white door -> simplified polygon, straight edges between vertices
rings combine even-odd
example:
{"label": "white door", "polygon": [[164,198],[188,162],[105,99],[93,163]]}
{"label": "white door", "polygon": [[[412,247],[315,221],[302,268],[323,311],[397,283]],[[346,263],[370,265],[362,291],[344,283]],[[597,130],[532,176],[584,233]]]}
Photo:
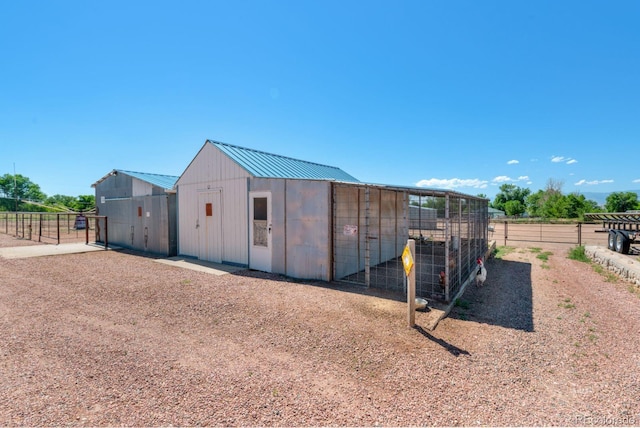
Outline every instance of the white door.
{"label": "white door", "polygon": [[198,194],[198,217],[196,221],[196,228],[198,229],[199,249],[199,259],[218,263],[222,262],[222,219],[221,190],[202,192]]}
{"label": "white door", "polygon": [[253,269],[266,272],[271,272],[272,248],[271,198],[270,192],[250,192],[250,215],[249,220],[250,250],[250,268]]}

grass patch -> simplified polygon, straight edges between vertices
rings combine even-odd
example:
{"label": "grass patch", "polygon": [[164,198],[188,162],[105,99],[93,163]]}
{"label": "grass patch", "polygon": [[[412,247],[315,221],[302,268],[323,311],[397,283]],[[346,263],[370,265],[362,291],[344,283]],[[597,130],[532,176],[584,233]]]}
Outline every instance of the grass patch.
{"label": "grass patch", "polygon": [[596,263],[592,263],[592,267],[594,271],[604,277],[604,278],[606,282],[615,283],[618,281],[618,277],[614,274],[606,270],[600,265]]}
{"label": "grass patch", "polygon": [[550,267],[547,263],[549,259],[549,256],[553,255],[553,253],[549,251],[542,251],[542,248],[536,247],[532,247],[528,250],[534,254],[538,253],[537,254],[536,258],[540,259],[543,262],[541,266],[544,269],[550,269]]}
{"label": "grass patch", "polygon": [[544,251],[546,252],[542,252],[536,256],[536,257],[544,262],[548,262],[549,258],[549,256],[553,255],[553,253],[549,251]]}
{"label": "grass patch", "polygon": [[628,291],[633,294],[640,298],[640,287],[639,287],[632,284],[628,286]]}
{"label": "grass patch", "polygon": [[606,282],[615,283],[618,281],[618,277],[614,274],[606,270],[599,264],[594,262],[586,255],[584,246],[576,246],[569,251],[568,258],[574,260],[590,264],[595,272],[603,276]]}
{"label": "grass patch", "polygon": [[506,246],[498,246],[500,247],[496,247],[496,249],[494,253],[494,257],[497,259],[501,259],[505,256],[513,252],[515,249],[514,247]]}
{"label": "grass patch", "polygon": [[563,302],[559,303],[558,306],[567,309],[575,309],[575,304],[571,302],[571,299],[569,298],[565,298]]}
{"label": "grass patch", "polygon": [[570,259],[579,261],[587,263],[591,263],[591,259],[586,255],[584,246],[577,246],[573,248],[569,251],[568,259],[569,258]]}

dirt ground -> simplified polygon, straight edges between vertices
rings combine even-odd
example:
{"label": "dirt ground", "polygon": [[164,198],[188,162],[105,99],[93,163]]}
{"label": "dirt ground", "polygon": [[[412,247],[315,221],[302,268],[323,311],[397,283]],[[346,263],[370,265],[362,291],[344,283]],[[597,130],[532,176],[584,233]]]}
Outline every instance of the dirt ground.
{"label": "dirt ground", "polygon": [[[279,276],[246,271],[220,276],[165,265],[135,252],[109,251],[28,259],[0,259],[0,426],[393,426],[558,425],[569,426],[640,425],[640,298],[636,288],[596,272],[590,265],[567,259],[567,246],[524,245],[486,263],[488,278],[484,288],[470,287],[451,313],[433,332],[423,328],[427,313],[416,313],[417,328],[407,327],[406,304],[357,288],[342,288],[331,284],[294,281]],[[0,233],[0,246],[15,246],[15,239]]]}

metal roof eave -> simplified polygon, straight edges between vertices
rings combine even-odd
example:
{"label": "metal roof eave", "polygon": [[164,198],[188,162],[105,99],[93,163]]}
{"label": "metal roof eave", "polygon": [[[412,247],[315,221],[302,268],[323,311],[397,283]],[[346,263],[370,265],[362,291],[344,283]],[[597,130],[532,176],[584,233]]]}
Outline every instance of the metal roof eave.
{"label": "metal roof eave", "polygon": [[[108,178],[118,174],[124,174],[136,179],[164,189],[166,191],[174,189],[177,181],[179,177],[167,175],[150,173],[144,173],[117,169],[114,169],[90,186],[93,188]],[[160,177],[162,182],[152,179],[155,177]],[[174,183],[170,187],[166,187],[166,185],[172,182]]]}
{"label": "metal roof eave", "polygon": [[409,186],[391,185],[375,183],[355,182],[344,182],[336,180],[336,184],[350,185],[364,187],[370,187],[389,190],[404,191],[421,196],[444,197],[448,195],[464,199],[484,200],[488,201],[489,199],[463,193],[451,190],[428,188],[413,186]]}

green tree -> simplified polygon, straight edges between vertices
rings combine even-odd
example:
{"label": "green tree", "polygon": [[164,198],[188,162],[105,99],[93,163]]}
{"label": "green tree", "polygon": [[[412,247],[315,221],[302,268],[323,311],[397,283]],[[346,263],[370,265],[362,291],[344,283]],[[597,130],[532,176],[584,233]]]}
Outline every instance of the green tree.
{"label": "green tree", "polygon": [[508,216],[513,216],[517,217],[521,215],[525,212],[525,205],[521,201],[517,200],[509,200],[504,204],[505,210],[505,214]]}
{"label": "green tree", "polygon": [[71,196],[57,194],[47,198],[44,203],[49,206],[57,208],[65,209],[70,210],[74,210],[74,207],[77,203],[75,198]]}
{"label": "green tree", "polygon": [[36,202],[42,202],[46,199],[46,195],[41,190],[39,186],[31,181],[29,178],[19,174],[14,175],[10,174],[6,174],[0,177],[0,192],[5,199],[3,205],[11,207],[11,203],[7,203],[7,199],[16,201],[13,204],[13,208],[8,209],[15,209],[15,203],[21,200],[28,200]]}
{"label": "green tree", "polygon": [[640,209],[640,205],[637,193],[631,192],[613,192],[607,196],[605,204],[605,208],[607,212],[625,212],[629,210],[633,210]]}
{"label": "green tree", "polygon": [[95,195],[81,195],[77,197],[75,208],[75,211],[89,211],[95,207]]}
{"label": "green tree", "polygon": [[530,217],[543,217],[542,208],[543,202],[545,194],[543,190],[538,190],[537,192],[529,195],[526,200],[526,210]]}
{"label": "green tree", "polygon": [[547,191],[544,196],[542,205],[541,209],[542,217],[549,219],[554,218],[568,218],[568,204],[566,199],[564,195],[559,192],[552,191],[552,192]]}
{"label": "green tree", "polygon": [[565,197],[567,208],[567,218],[583,218],[584,213],[592,212],[596,212],[600,211],[598,204],[592,200],[587,200],[585,196],[581,194],[577,193],[571,193]]}
{"label": "green tree", "polygon": [[506,212],[505,204],[509,201],[518,201],[523,205],[521,206],[526,206],[526,200],[527,196],[531,193],[530,189],[526,188],[522,188],[518,186],[511,184],[504,184],[499,188],[500,192],[496,196],[491,206],[496,209]]}

